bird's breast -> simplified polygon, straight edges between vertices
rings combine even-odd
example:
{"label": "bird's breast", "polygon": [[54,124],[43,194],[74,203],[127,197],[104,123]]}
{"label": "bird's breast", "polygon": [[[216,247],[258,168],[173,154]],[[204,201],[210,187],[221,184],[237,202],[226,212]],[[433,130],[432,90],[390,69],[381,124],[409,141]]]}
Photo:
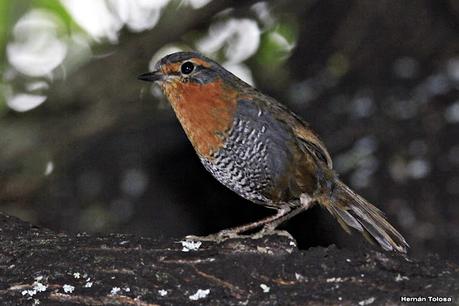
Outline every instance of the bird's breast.
{"label": "bird's breast", "polygon": [[184,130],[198,154],[202,158],[211,159],[216,151],[223,147],[231,127],[233,121],[236,108],[237,92],[233,91],[225,86],[221,80],[216,81],[204,84],[200,84],[191,82],[186,83],[178,82],[167,85],[164,90]]}

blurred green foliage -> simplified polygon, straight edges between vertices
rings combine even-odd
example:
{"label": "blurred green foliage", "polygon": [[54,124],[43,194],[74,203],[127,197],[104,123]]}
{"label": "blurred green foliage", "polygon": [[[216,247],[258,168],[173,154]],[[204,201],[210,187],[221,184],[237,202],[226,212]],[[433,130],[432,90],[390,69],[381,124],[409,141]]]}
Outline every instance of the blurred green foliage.
{"label": "blurred green foliage", "polygon": [[33,9],[44,9],[57,17],[65,26],[67,31],[72,30],[79,29],[78,25],[62,4],[60,1],[54,0],[13,0],[15,1],[8,0],[0,1],[0,69],[3,71],[6,61],[6,47],[15,23],[19,18],[28,12]]}
{"label": "blurred green foliage", "polygon": [[10,26],[10,17],[9,10],[10,12],[11,2],[9,1],[0,1],[0,47],[1,45],[0,52],[0,58],[1,62],[0,63],[0,67],[4,67],[5,48],[8,35]]}
{"label": "blurred green foliage", "polygon": [[277,70],[278,66],[285,62],[293,49],[297,40],[298,32],[298,26],[296,22],[296,18],[293,16],[289,18],[284,18],[278,21],[273,28],[263,34],[261,44],[257,56],[257,61],[274,71]]}
{"label": "blurred green foliage", "polygon": [[62,5],[60,1],[50,0],[34,0],[32,1],[31,2],[31,6],[37,8],[41,8],[46,9],[51,12],[58,17],[68,26],[73,25],[71,26],[75,25],[75,23],[72,17]]}
{"label": "blurred green foliage", "polygon": [[11,38],[11,34],[15,24],[19,18],[34,9],[42,9],[54,15],[60,22],[63,27],[58,30],[65,31],[68,35],[72,29],[72,31],[81,31],[81,29],[59,0],[52,0],[18,0],[12,1],[8,0],[0,1],[0,75],[3,75],[0,79],[0,115],[4,114],[7,110],[5,95],[9,92],[7,83],[10,81],[5,78],[4,74],[8,66],[7,63],[7,48],[8,42]]}
{"label": "blurred green foliage", "polygon": [[[11,5],[11,1],[0,1],[0,73],[2,73],[5,67],[6,57],[5,59],[6,44],[10,27],[10,13],[9,15]],[[4,97],[4,90],[5,90],[2,79],[0,79],[0,116],[6,107]]]}

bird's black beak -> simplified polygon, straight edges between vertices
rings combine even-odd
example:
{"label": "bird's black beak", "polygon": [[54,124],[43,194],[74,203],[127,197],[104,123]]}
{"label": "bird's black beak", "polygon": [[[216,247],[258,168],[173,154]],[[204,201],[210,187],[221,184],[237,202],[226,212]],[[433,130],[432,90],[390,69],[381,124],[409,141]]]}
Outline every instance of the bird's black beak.
{"label": "bird's black beak", "polygon": [[140,80],[151,82],[154,82],[159,81],[163,79],[163,75],[161,71],[157,70],[159,71],[156,71],[144,73],[136,77]]}

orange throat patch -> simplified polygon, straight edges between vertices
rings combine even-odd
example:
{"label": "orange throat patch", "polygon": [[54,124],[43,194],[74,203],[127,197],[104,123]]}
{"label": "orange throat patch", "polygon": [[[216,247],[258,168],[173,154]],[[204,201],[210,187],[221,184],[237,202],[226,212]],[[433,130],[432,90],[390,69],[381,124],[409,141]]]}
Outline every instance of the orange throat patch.
{"label": "orange throat patch", "polygon": [[207,84],[201,84],[177,81],[164,84],[164,92],[172,106],[184,130],[196,151],[202,157],[209,158],[224,145],[226,137],[231,127],[236,109],[237,97],[237,92],[224,85],[221,79]]}

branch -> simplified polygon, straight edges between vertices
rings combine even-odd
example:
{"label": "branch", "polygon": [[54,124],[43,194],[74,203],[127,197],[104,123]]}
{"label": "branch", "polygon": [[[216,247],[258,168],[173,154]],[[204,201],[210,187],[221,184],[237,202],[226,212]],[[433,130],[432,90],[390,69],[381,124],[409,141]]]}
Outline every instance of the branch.
{"label": "branch", "polygon": [[430,296],[449,297],[457,301],[459,289],[459,266],[443,262],[433,255],[420,261],[406,259],[397,255],[374,251],[354,253],[331,246],[327,248],[314,248],[304,251],[298,250],[294,240],[288,235],[281,233],[259,238],[231,239],[219,244],[204,242],[200,245],[184,245],[177,240],[149,238],[120,234],[100,236],[62,234],[35,227],[16,218],[0,214],[0,305],[38,303],[47,304],[55,302],[83,305],[183,305],[191,303],[217,305],[264,305],[347,304],[358,305],[402,304],[401,296],[413,297]]}

